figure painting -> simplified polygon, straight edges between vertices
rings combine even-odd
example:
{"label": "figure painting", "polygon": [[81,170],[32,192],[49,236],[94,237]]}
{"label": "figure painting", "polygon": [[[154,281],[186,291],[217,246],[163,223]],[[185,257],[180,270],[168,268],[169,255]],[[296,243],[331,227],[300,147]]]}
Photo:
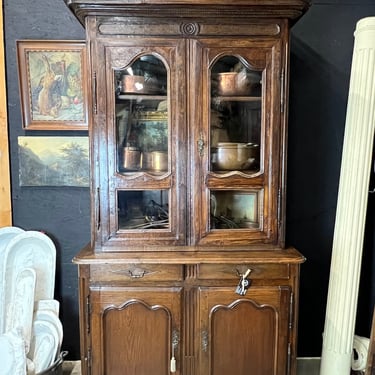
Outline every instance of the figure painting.
{"label": "figure painting", "polygon": [[84,42],[50,41],[17,41],[19,77],[23,115],[23,124],[25,129],[50,130],[78,130],[87,128],[87,109],[85,65],[86,64],[85,47]]}

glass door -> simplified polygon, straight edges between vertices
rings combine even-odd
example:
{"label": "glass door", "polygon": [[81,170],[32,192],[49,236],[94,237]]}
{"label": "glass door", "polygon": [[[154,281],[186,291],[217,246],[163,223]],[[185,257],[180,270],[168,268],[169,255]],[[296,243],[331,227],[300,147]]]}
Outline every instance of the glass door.
{"label": "glass door", "polygon": [[280,139],[282,135],[280,109],[280,72],[275,53],[278,53],[278,45],[270,42],[261,44],[250,40],[223,41],[201,40],[195,47],[196,54],[209,69],[202,69],[202,92],[207,92],[202,110],[201,129],[195,134],[199,141],[195,154],[201,168],[194,179],[200,182],[195,184],[194,189],[201,191],[200,204],[194,208],[202,219],[195,227],[195,241],[200,244],[228,244],[237,245],[266,242],[277,242],[278,190],[280,166]]}
{"label": "glass door", "polygon": [[[158,178],[168,173],[170,169],[169,144],[167,73],[166,67],[161,59],[154,55],[149,54],[140,56],[130,65],[122,69],[114,69],[114,76],[116,108],[115,112],[116,122],[117,172],[126,178],[133,178],[140,174],[146,174]],[[146,189],[128,190],[118,189],[116,198],[117,202],[117,220],[118,230],[152,230],[169,229],[169,189]]]}
{"label": "glass door", "polygon": [[[217,59],[211,70],[211,101],[210,124],[210,170],[219,177],[236,174],[247,177],[254,176],[261,171],[262,139],[262,72],[251,67],[247,61],[240,56],[226,55]],[[214,190],[210,190],[210,229],[234,229],[239,228],[260,229],[260,211],[262,200],[262,189],[240,190]]]}
{"label": "glass door", "polygon": [[[108,170],[108,186],[104,177],[100,179],[102,184],[100,202],[104,214],[101,220],[108,220],[109,234],[103,238],[110,252],[114,249],[109,247],[119,245],[119,251],[128,251],[127,244],[143,248],[148,245],[185,244],[185,192],[181,180],[186,174],[175,161],[176,155],[185,158],[185,151],[178,141],[179,136],[184,137],[184,127],[176,109],[183,106],[182,97],[177,89],[180,81],[184,82],[184,77],[176,75],[184,72],[178,67],[184,55],[181,41],[168,41],[165,46],[148,40],[149,47],[134,47],[134,40],[127,42],[133,46],[126,48],[126,42],[118,46],[107,46],[105,51],[106,61],[106,90],[112,94],[107,96],[107,107],[113,107],[112,111],[107,111],[107,164],[103,165],[101,156],[101,172]],[[106,188],[108,192],[108,200],[105,193]],[[139,45],[145,45],[144,39]],[[107,230],[105,224],[101,230]],[[103,140],[98,139],[99,146]]]}

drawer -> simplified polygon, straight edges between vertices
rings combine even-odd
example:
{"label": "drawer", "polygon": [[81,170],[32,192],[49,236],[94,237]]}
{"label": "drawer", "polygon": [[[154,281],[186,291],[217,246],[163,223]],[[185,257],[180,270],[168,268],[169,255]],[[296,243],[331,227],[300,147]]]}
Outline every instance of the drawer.
{"label": "drawer", "polygon": [[252,270],[248,277],[251,279],[289,279],[290,275],[290,268],[288,264],[275,264],[271,263],[261,264],[247,264],[198,264],[198,279],[205,280],[236,280],[249,269]]}
{"label": "drawer", "polygon": [[181,281],[183,278],[183,267],[180,265],[147,264],[146,264],[102,264],[98,265],[90,265],[90,279],[94,282],[104,282],[145,281]]}

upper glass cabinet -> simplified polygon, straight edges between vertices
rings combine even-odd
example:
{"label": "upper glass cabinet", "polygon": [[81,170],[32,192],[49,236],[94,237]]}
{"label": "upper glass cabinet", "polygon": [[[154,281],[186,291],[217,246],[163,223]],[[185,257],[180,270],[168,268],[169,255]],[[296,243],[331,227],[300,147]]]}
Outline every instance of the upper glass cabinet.
{"label": "upper glass cabinet", "polygon": [[116,115],[117,172],[126,174],[141,171],[153,174],[162,174],[168,170],[169,151],[168,146],[169,133],[168,129],[167,72],[165,65],[156,55],[145,55],[138,58],[129,66],[114,71],[114,76],[116,91]]}
{"label": "upper glass cabinet", "polygon": [[[239,245],[254,243],[276,243],[282,228],[278,216],[282,211],[282,162],[284,134],[284,115],[280,98],[283,91],[282,74],[278,61],[280,45],[271,40],[259,42],[246,38],[235,41],[231,39],[204,38],[190,40],[169,38],[143,39],[135,37],[114,42],[104,41],[97,47],[103,57],[97,63],[97,113],[93,135],[93,150],[98,166],[95,175],[97,200],[98,234],[98,246],[106,252],[122,246],[177,245],[197,246],[228,245],[234,242]],[[192,54],[191,60],[187,58],[189,50]]]}
{"label": "upper glass cabinet", "polygon": [[258,172],[260,168],[261,144],[262,72],[254,70],[240,57],[232,56],[223,56],[216,61],[211,70],[211,103],[210,126],[211,152],[211,171],[219,173],[225,173],[231,171],[241,171],[247,174]]}

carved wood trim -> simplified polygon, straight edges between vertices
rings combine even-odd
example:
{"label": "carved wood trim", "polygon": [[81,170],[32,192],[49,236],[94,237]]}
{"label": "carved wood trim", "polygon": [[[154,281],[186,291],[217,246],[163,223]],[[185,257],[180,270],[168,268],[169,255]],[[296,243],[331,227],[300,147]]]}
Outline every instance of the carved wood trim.
{"label": "carved wood trim", "polygon": [[233,17],[260,18],[286,18],[294,21],[301,17],[305,11],[306,12],[310,5],[310,0],[298,0],[290,1],[290,5],[285,5],[285,3],[273,0],[267,0],[261,1],[257,0],[245,1],[241,0],[233,1],[228,5],[228,1],[224,0],[216,1],[209,0],[205,1],[198,0],[192,1],[173,1],[175,0],[164,1],[144,0],[128,2],[120,1],[107,4],[101,0],[66,0],[67,4],[72,11],[83,25],[85,24],[85,17],[94,15],[99,16],[104,15],[108,16],[117,15],[121,13],[133,16],[147,17],[151,15],[156,18],[177,16],[189,18],[196,17],[229,18]]}
{"label": "carved wood trim", "polygon": [[274,306],[267,304],[259,304],[255,301],[250,299],[240,299],[240,298],[228,305],[216,305],[210,312],[210,318],[211,318],[213,314],[222,309],[225,310],[233,310],[241,304],[243,303],[247,303],[251,305],[257,310],[270,309],[274,311],[275,315],[277,315],[277,310]]}
{"label": "carved wood trim", "polygon": [[184,358],[184,368],[186,374],[195,374],[195,339],[196,335],[191,333],[197,332],[197,325],[198,327],[197,317],[198,295],[196,287],[194,288],[185,290],[184,298],[185,302],[184,327],[184,335],[185,339],[183,356]]}
{"label": "carved wood trim", "polygon": [[170,312],[165,306],[159,305],[150,305],[143,301],[143,300],[134,298],[136,299],[127,300],[125,303],[118,306],[111,305],[104,309],[104,311],[103,316],[104,316],[111,311],[115,310],[116,311],[121,311],[126,309],[127,308],[137,304],[144,306],[147,309],[151,311],[160,310],[164,310],[171,321],[171,316]]}
{"label": "carved wood trim", "polygon": [[172,23],[168,20],[155,24],[138,23],[135,19],[134,23],[127,20],[119,20],[117,19],[113,22],[104,22],[99,24],[98,28],[98,32],[103,35],[121,35],[140,36],[144,35],[153,36],[157,36],[176,35],[188,37],[193,36],[217,36],[215,35],[241,36],[245,35],[250,36],[277,36],[280,32],[280,25],[276,24],[242,24],[241,27],[235,28],[231,25],[221,24],[202,24],[198,22],[190,21],[184,21],[180,23]]}

